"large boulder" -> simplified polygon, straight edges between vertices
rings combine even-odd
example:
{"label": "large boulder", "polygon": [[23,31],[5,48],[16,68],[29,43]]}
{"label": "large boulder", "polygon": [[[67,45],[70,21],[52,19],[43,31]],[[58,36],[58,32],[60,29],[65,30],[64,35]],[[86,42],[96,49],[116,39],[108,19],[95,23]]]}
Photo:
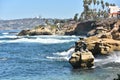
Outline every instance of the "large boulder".
{"label": "large boulder", "polygon": [[82,51],[84,52],[76,51],[78,52],[74,52],[69,60],[70,64],[72,65],[74,69],[79,68],[86,68],[84,69],[88,68],[91,68],[94,64],[94,57],[90,51]]}
{"label": "large boulder", "polygon": [[[92,37],[89,37],[85,39],[83,39],[83,40],[86,44],[88,50],[92,52],[93,55],[102,54],[102,55],[105,54],[109,54],[114,51],[120,51],[120,41],[119,40],[115,40],[111,38],[106,37],[108,38],[103,38],[95,36],[90,36]],[[76,42],[75,47],[75,51],[79,51],[81,47],[81,42],[83,41],[81,40],[80,40]]]}

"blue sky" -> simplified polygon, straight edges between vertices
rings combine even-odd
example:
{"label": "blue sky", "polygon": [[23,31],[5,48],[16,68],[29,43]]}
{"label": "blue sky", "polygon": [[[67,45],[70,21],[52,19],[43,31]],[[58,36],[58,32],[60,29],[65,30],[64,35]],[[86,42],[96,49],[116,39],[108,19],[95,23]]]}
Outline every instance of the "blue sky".
{"label": "blue sky", "polygon": [[[34,17],[40,15],[41,17],[50,18],[71,18],[73,17],[75,13],[79,13],[82,12],[83,8],[82,5],[83,7],[82,1],[84,0],[0,0],[0,18],[3,19],[14,19],[25,18],[29,18]],[[119,6],[120,6],[120,1],[118,0],[105,0],[108,1],[111,3],[113,2]]]}

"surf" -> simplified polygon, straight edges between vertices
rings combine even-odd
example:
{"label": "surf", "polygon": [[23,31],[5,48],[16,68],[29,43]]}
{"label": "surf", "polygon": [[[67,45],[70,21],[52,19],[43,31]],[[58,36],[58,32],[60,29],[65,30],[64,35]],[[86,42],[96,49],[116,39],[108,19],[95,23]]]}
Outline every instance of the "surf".
{"label": "surf", "polygon": [[1,36],[0,39],[0,43],[35,43],[48,44],[54,44],[67,43],[72,42],[77,40],[77,38],[74,38],[66,36],[57,36],[59,37],[53,36]]}

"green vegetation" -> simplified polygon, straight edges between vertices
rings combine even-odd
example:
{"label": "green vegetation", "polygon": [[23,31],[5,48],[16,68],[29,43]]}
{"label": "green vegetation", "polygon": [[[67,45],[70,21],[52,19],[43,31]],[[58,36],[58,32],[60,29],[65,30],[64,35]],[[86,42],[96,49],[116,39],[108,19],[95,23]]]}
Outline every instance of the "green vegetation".
{"label": "green vegetation", "polygon": [[[111,4],[107,2],[105,2],[102,0],[83,0],[83,5],[84,9],[80,16],[79,21],[88,20],[96,20],[100,18],[107,18],[108,16],[108,6],[110,5],[111,6],[115,6],[115,4]],[[75,18],[76,20],[76,16],[77,16],[75,13]]]}
{"label": "green vegetation", "polygon": [[57,29],[57,26],[55,25],[50,25],[51,27],[51,29]]}
{"label": "green vegetation", "polygon": [[73,20],[77,22],[78,20],[78,15],[80,14],[76,13]]}

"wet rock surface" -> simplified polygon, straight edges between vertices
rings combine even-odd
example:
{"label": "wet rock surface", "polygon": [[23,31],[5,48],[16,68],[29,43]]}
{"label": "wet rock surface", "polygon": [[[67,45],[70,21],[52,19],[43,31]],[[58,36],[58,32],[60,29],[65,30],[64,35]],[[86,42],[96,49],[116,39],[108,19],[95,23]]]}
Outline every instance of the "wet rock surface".
{"label": "wet rock surface", "polygon": [[99,29],[102,31],[96,34],[95,32],[94,36],[90,36],[86,38],[79,38],[81,39],[76,42],[75,43],[75,51],[72,55],[69,61],[70,63],[73,67],[74,68],[91,68],[94,64],[94,56],[97,55],[109,55],[113,52],[116,51],[120,51],[120,34],[119,36],[120,32],[120,20],[118,20],[114,23],[115,22],[110,22],[115,24],[112,25],[112,28],[109,30],[105,29],[104,27],[95,29],[94,31],[96,32]]}

